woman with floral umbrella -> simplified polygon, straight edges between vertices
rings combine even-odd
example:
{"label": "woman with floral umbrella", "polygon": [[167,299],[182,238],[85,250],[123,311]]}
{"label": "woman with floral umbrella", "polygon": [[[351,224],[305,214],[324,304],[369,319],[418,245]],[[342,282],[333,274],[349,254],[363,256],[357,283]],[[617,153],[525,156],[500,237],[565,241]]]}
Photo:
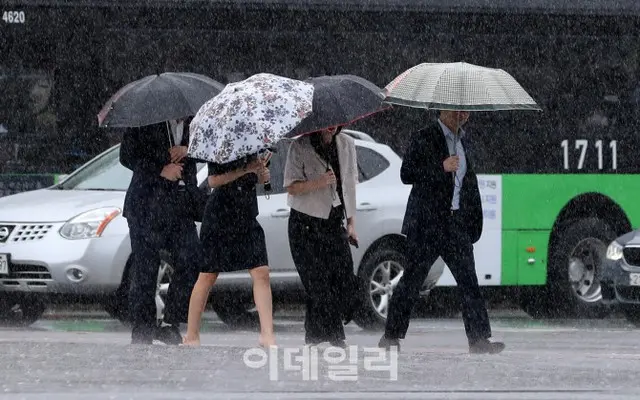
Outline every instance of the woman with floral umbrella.
{"label": "woman with floral umbrella", "polygon": [[311,84],[270,74],[257,74],[241,82],[229,84],[221,93],[203,105],[194,118],[188,153],[190,157],[208,162],[209,173],[208,184],[214,189],[206,206],[200,233],[205,262],[191,296],[190,302],[187,333],[183,341],[185,345],[199,346],[200,321],[210,292],[221,272],[248,270],[252,278],[254,299],[259,316],[261,331],[259,341],[260,346],[275,345],[272,317],[272,304],[267,253],[264,232],[256,218],[258,214],[256,184],[269,182],[269,171],[258,153],[272,146],[310,114],[312,109],[313,88]]}

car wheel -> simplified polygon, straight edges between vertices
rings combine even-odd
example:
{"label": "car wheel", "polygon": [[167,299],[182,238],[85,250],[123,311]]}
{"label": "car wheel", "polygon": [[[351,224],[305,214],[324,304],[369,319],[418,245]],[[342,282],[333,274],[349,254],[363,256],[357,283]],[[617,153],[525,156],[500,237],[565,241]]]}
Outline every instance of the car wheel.
{"label": "car wheel", "polygon": [[259,329],[259,317],[253,303],[250,299],[242,298],[238,298],[236,293],[225,293],[224,295],[215,296],[211,303],[212,308],[223,323],[234,329]]}
{"label": "car wheel", "polygon": [[552,316],[590,318],[603,318],[610,314],[611,308],[603,303],[602,292],[600,281],[600,271],[609,243],[617,237],[616,233],[603,221],[594,217],[573,222],[561,229],[549,252],[549,267],[547,284],[545,296],[539,296],[544,300],[537,302],[536,307],[529,307],[529,310],[541,316]]}
{"label": "car wheel", "polygon": [[355,314],[353,318],[357,325],[364,329],[380,330],[384,328],[386,321],[389,304],[394,290],[403,274],[406,261],[404,254],[396,249],[390,248],[381,248],[374,251],[363,263],[358,274],[361,280],[361,300],[362,308]]}
{"label": "car wheel", "polygon": [[640,327],[640,305],[623,304],[619,307],[627,320],[628,321],[637,327]]}
{"label": "car wheel", "polygon": [[3,325],[18,326],[28,326],[34,323],[41,318],[46,309],[46,305],[43,299],[37,296],[26,296],[5,294],[0,297],[0,321]]}
{"label": "car wheel", "polygon": [[[125,275],[120,286],[113,295],[108,298],[103,304],[104,308],[110,316],[118,320],[129,327],[131,320],[129,312],[129,303],[128,299],[130,284],[130,268],[127,266]],[[163,260],[159,267],[155,298],[157,317],[158,321],[161,321],[164,315],[164,310],[168,289],[173,273],[173,268],[168,262]]]}

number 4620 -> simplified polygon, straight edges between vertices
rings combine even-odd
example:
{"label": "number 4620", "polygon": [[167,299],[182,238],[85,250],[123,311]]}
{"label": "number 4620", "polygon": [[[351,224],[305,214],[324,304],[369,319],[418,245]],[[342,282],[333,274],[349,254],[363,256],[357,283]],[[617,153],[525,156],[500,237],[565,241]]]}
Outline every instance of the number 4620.
{"label": "number 4620", "polygon": [[[585,166],[585,159],[589,145],[589,141],[585,139],[576,139],[574,149],[580,151],[577,164],[577,169],[583,169]],[[608,145],[611,153],[611,170],[617,170],[617,140],[611,140]],[[603,140],[596,140],[594,144],[597,151],[597,155],[598,169],[601,170],[604,168],[603,153]],[[568,170],[570,166],[569,159],[569,140],[562,140],[561,145],[563,150],[564,162],[564,169]]]}
{"label": "number 4620", "polygon": [[25,15],[24,11],[4,11],[2,17],[2,19],[5,23],[10,24],[24,24],[25,22]]}

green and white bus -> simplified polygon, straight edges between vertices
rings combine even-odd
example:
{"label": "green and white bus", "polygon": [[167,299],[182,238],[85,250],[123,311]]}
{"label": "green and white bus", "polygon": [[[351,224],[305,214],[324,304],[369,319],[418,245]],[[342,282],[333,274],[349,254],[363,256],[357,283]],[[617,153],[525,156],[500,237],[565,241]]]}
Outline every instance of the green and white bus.
{"label": "green and white bus", "polygon": [[[598,276],[599,260],[610,240],[640,224],[639,149],[637,135],[640,112],[640,3],[636,0],[593,1],[589,0],[320,0],[306,1],[284,0],[130,0],[5,0],[0,11],[0,172],[5,182],[13,176],[64,174],[119,140],[97,127],[95,114],[107,97],[126,82],[169,69],[203,73],[224,83],[266,71],[296,78],[339,73],[357,74],[383,86],[400,73],[417,63],[461,61],[504,69],[513,75],[542,106],[543,112],[474,113],[467,128],[485,205],[485,234],[476,246],[477,266],[481,285],[519,289],[521,306],[532,315],[564,314],[587,317],[607,315],[602,305]],[[354,125],[402,154],[410,132],[421,127],[429,116],[422,111],[398,107]],[[447,273],[438,284],[445,286],[455,283]]]}

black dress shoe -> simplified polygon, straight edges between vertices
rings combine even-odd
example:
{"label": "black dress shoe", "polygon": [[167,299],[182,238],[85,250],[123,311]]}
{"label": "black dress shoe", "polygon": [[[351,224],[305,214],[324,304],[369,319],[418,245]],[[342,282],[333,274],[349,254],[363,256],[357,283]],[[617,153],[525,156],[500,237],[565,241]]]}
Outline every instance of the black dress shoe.
{"label": "black dress shoe", "polygon": [[168,345],[178,345],[182,343],[182,336],[178,327],[173,325],[169,326],[159,327],[156,329],[154,337],[155,339]]}
{"label": "black dress shoe", "polygon": [[397,351],[400,351],[400,344],[399,339],[395,338],[390,338],[385,335],[383,335],[378,344],[378,347],[385,349],[388,351],[393,347],[397,347]]}
{"label": "black dress shoe", "polygon": [[469,343],[469,350],[471,354],[497,354],[501,352],[505,349],[505,344],[501,342],[492,342],[487,339],[482,339],[477,341]]}
{"label": "black dress shoe", "polygon": [[316,346],[324,342],[325,340],[320,339],[316,338],[305,338],[305,345],[308,346]]}

